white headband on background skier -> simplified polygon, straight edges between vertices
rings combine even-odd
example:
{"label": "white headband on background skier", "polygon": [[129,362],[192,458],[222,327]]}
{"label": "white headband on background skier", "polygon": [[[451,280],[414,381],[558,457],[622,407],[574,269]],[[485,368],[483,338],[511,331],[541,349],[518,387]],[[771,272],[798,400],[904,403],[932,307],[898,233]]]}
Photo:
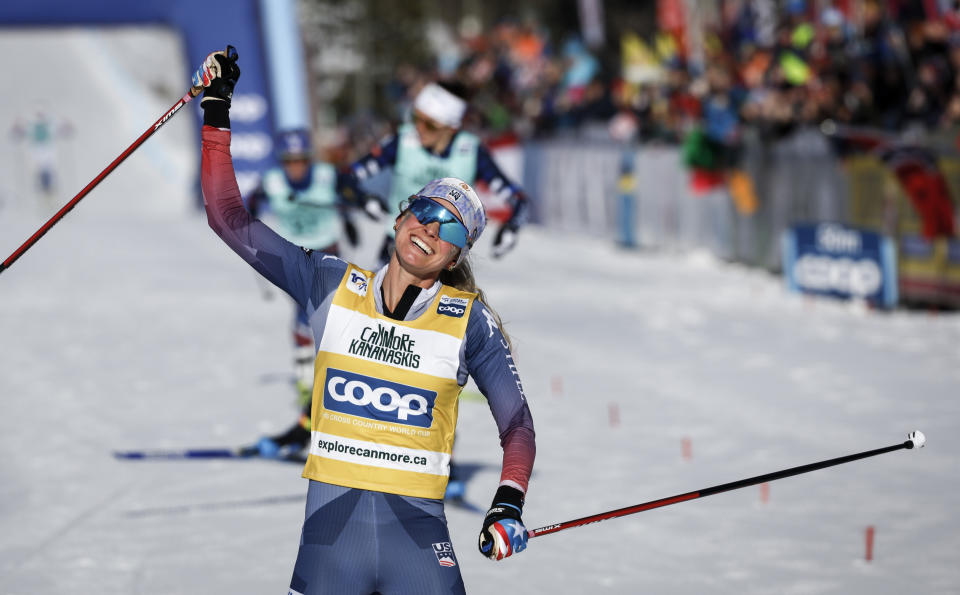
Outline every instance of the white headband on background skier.
{"label": "white headband on background skier", "polygon": [[418,111],[435,121],[451,128],[460,128],[467,106],[465,101],[437,84],[429,82],[418,94],[413,105],[414,110]]}

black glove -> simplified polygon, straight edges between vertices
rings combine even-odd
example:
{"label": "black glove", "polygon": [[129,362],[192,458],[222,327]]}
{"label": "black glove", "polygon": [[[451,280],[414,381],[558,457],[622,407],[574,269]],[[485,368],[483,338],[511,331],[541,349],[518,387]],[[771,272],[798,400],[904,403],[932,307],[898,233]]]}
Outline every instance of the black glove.
{"label": "black glove", "polygon": [[359,241],[359,235],[356,227],[350,219],[343,217],[343,228],[348,244],[353,248],[357,248]]}
{"label": "black glove", "polygon": [[210,53],[195,73],[192,80],[194,88],[203,87],[204,91],[201,106],[204,110],[204,124],[222,128],[229,128],[229,112],[234,88],[240,75],[240,70],[237,64],[238,56],[236,49],[228,45],[226,51]]}
{"label": "black glove", "polygon": [[499,560],[522,551],[526,548],[528,536],[527,531],[521,519],[524,495],[521,491],[509,486],[500,486],[496,493],[491,507],[485,516],[479,538],[478,545],[480,553],[493,560]]}
{"label": "black glove", "polygon": [[500,228],[495,236],[492,250],[494,258],[500,258],[516,246],[518,234],[517,233],[518,227],[509,221]]}
{"label": "black glove", "polygon": [[373,221],[380,221],[384,216],[389,214],[389,208],[385,200],[379,196],[374,194],[369,194],[364,197],[363,209],[366,215]]}

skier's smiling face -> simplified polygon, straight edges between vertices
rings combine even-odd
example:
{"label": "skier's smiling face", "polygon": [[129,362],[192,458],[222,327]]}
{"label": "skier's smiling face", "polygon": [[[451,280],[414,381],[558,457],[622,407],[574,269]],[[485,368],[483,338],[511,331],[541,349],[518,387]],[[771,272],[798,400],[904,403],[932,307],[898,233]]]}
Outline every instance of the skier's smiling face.
{"label": "skier's smiling face", "polygon": [[[394,254],[402,267],[419,278],[435,277],[452,262],[456,260],[459,248],[439,237],[440,222],[435,221],[423,224],[407,210],[397,220],[395,250]],[[453,204],[445,199],[436,198],[432,199],[445,207],[460,220],[461,216]]]}

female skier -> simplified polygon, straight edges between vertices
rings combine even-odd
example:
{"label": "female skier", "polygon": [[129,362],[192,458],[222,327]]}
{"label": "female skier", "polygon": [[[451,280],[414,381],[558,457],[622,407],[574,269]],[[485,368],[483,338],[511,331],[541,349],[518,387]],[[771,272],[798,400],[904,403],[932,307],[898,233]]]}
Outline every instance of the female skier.
{"label": "female skier", "polygon": [[242,258],[306,309],[317,346],[310,443],[304,475],[309,481],[305,519],[290,589],[293,594],[461,593],[465,591],[445,521],[443,501],[456,422],[458,394],[470,375],[487,398],[499,430],[503,461],[500,483],[479,534],[480,553],[497,560],[524,550],[528,536],[520,516],[535,454],[533,424],[509,347],[496,316],[476,289],[466,256],[486,225],[485,211],[470,185],[452,177],[432,181],[412,197],[396,220],[396,248],[388,264],[374,274],[334,257],[299,248],[251,217],[243,205],[233,170],[230,152],[229,106],[239,73],[236,50],[210,54],[194,76],[194,85],[204,85],[201,181],[210,227]]}

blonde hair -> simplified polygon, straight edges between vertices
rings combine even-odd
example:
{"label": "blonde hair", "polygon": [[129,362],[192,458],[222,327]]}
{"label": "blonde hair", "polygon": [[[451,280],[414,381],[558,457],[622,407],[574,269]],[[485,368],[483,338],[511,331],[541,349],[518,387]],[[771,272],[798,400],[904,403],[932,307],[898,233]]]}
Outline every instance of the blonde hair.
{"label": "blonde hair", "polygon": [[459,290],[477,294],[477,300],[485,306],[492,316],[503,336],[508,348],[512,353],[512,342],[499,315],[490,305],[483,290],[477,286],[470,262],[469,257],[465,257],[459,264],[451,269],[446,267],[441,271],[439,279],[443,284],[451,286]]}

